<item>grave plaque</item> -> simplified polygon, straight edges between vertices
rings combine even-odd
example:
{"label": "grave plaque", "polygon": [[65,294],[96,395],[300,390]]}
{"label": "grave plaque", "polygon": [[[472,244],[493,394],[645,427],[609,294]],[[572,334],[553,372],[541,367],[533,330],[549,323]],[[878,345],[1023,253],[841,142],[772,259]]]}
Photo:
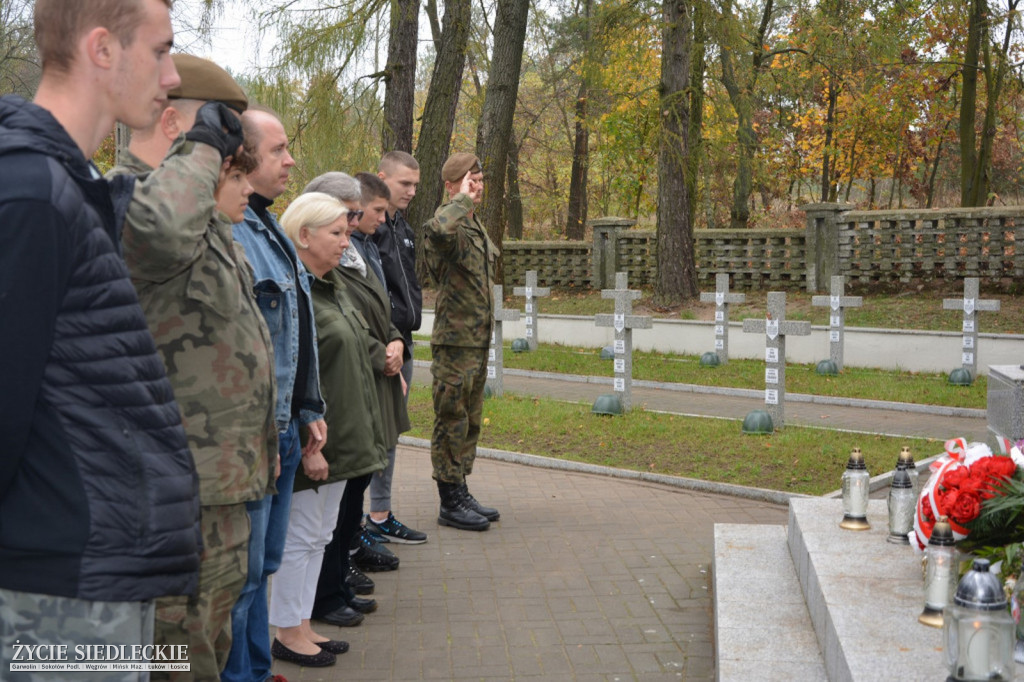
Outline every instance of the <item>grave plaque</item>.
{"label": "grave plaque", "polygon": [[652,317],[632,315],[632,301],[641,298],[641,292],[628,290],[628,274],[619,271],[616,275],[616,288],[602,290],[602,298],[614,300],[615,310],[614,314],[599,314],[595,316],[596,327],[612,327],[615,331],[614,350],[615,354],[614,361],[615,376],[613,382],[614,390],[618,395],[623,410],[628,411],[631,407],[632,363],[632,329],[648,329],[652,327]]}
{"label": "grave plaque", "polygon": [[765,334],[766,340],[765,406],[776,430],[784,428],[785,378],[785,339],[787,335],[808,335],[812,332],[810,323],[805,321],[786,321],[785,316],[785,292],[768,292],[767,297],[767,313],[765,319],[743,319],[743,332]]}

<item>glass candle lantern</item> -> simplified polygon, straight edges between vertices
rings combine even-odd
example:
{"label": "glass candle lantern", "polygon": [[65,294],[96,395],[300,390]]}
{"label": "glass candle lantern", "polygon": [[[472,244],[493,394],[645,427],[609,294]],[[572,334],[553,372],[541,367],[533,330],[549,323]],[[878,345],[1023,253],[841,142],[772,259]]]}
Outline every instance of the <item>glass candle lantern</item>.
{"label": "glass candle lantern", "polygon": [[957,554],[951,527],[944,515],[935,524],[925,552],[926,558],[925,589],[925,604],[923,612],[919,617],[919,622],[932,627],[943,627],[943,610],[952,600],[957,574]]}
{"label": "glass candle lantern", "polygon": [[1003,680],[1008,682],[1014,678],[1015,668],[1013,653],[1015,640],[1014,623],[1007,609],[1007,603],[1000,579],[989,571],[989,562],[985,559],[975,559],[972,568],[959,583],[951,605],[946,609],[944,628],[944,647],[950,672],[949,680],[964,682]]}
{"label": "glass candle lantern", "polygon": [[870,476],[867,470],[860,448],[853,448],[850,455],[847,465],[842,477],[842,500],[844,516],[839,527],[850,530],[866,530],[870,528],[866,517],[869,494],[869,484]]}
{"label": "glass candle lantern", "polygon": [[916,498],[910,476],[906,470],[897,470],[894,474],[889,493],[888,500],[889,531],[888,542],[896,544],[909,544],[908,535],[913,528],[913,523],[916,506]]}
{"label": "glass candle lantern", "polygon": [[908,446],[902,446],[900,454],[896,466],[896,470],[906,470],[910,478],[915,497],[920,494],[920,477],[913,459],[911,451]]}

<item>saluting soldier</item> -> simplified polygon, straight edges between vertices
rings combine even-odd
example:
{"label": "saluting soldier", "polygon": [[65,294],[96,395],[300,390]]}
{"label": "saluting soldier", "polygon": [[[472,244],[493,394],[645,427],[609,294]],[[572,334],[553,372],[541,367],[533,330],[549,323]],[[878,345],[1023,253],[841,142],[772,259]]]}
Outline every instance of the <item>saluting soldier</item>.
{"label": "saluting soldier", "polygon": [[501,516],[497,510],[482,505],[469,493],[466,478],[472,471],[480,429],[488,352],[493,321],[492,293],[495,263],[500,253],[474,214],[475,206],[482,200],[483,170],[478,157],[468,153],[457,153],[450,156],[442,168],[442,176],[449,198],[426,224],[425,261],[438,287],[431,343],[435,419],[431,445],[431,458],[440,498],[439,524],[465,530],[484,531]]}

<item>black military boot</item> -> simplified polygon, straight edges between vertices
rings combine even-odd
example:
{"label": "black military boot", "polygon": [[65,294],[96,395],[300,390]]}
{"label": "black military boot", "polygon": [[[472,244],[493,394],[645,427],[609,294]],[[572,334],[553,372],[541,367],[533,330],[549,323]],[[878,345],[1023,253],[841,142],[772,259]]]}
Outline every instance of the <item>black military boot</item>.
{"label": "black military boot", "polygon": [[488,529],[490,524],[489,520],[472,509],[467,502],[463,494],[462,485],[437,481],[440,499],[440,511],[438,519],[439,524],[464,530],[483,531]]}
{"label": "black military boot", "polygon": [[463,483],[461,487],[463,497],[466,502],[468,507],[491,522],[499,521],[500,517],[500,512],[496,509],[484,506],[476,500],[468,490],[467,484]]}

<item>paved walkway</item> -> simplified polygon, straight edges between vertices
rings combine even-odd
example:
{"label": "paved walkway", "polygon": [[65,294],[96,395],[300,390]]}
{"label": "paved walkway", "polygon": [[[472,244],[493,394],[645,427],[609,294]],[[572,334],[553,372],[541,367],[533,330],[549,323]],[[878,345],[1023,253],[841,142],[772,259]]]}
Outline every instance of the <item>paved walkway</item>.
{"label": "paved walkway", "polygon": [[[470,484],[476,497],[502,510],[502,520],[482,534],[437,527],[437,491],[430,477],[429,452],[419,447],[399,447],[395,498],[399,518],[431,536],[424,546],[392,546],[401,559],[400,571],[374,574],[379,609],[356,628],[317,627],[323,635],[348,640],[353,647],[330,669],[305,669],[277,662],[273,671],[293,680],[684,680],[715,678],[710,568],[714,523],[786,523],[786,508],[772,504],[599,475],[552,470],[479,458]],[[787,423],[904,435],[985,437],[985,420],[791,402],[787,407]],[[741,418],[760,404],[757,399],[634,387],[635,404],[662,411]],[[588,383],[505,375],[505,391],[588,402],[611,387]],[[426,383],[430,372],[418,367],[416,383]]]}
{"label": "paved walkway", "polygon": [[379,610],[354,629],[317,625],[321,634],[350,641],[352,649],[332,668],[312,669],[277,663],[273,670],[291,680],[706,680],[715,677],[709,566],[712,557],[713,523],[785,523],[786,511],[783,507],[718,495],[689,492],[654,484],[478,459],[470,486],[480,501],[500,508],[503,518],[482,534],[437,526],[437,493],[430,476],[429,451],[399,446],[396,469],[396,505],[401,520],[430,534],[426,545],[393,547],[402,560],[399,571],[373,574]]}

